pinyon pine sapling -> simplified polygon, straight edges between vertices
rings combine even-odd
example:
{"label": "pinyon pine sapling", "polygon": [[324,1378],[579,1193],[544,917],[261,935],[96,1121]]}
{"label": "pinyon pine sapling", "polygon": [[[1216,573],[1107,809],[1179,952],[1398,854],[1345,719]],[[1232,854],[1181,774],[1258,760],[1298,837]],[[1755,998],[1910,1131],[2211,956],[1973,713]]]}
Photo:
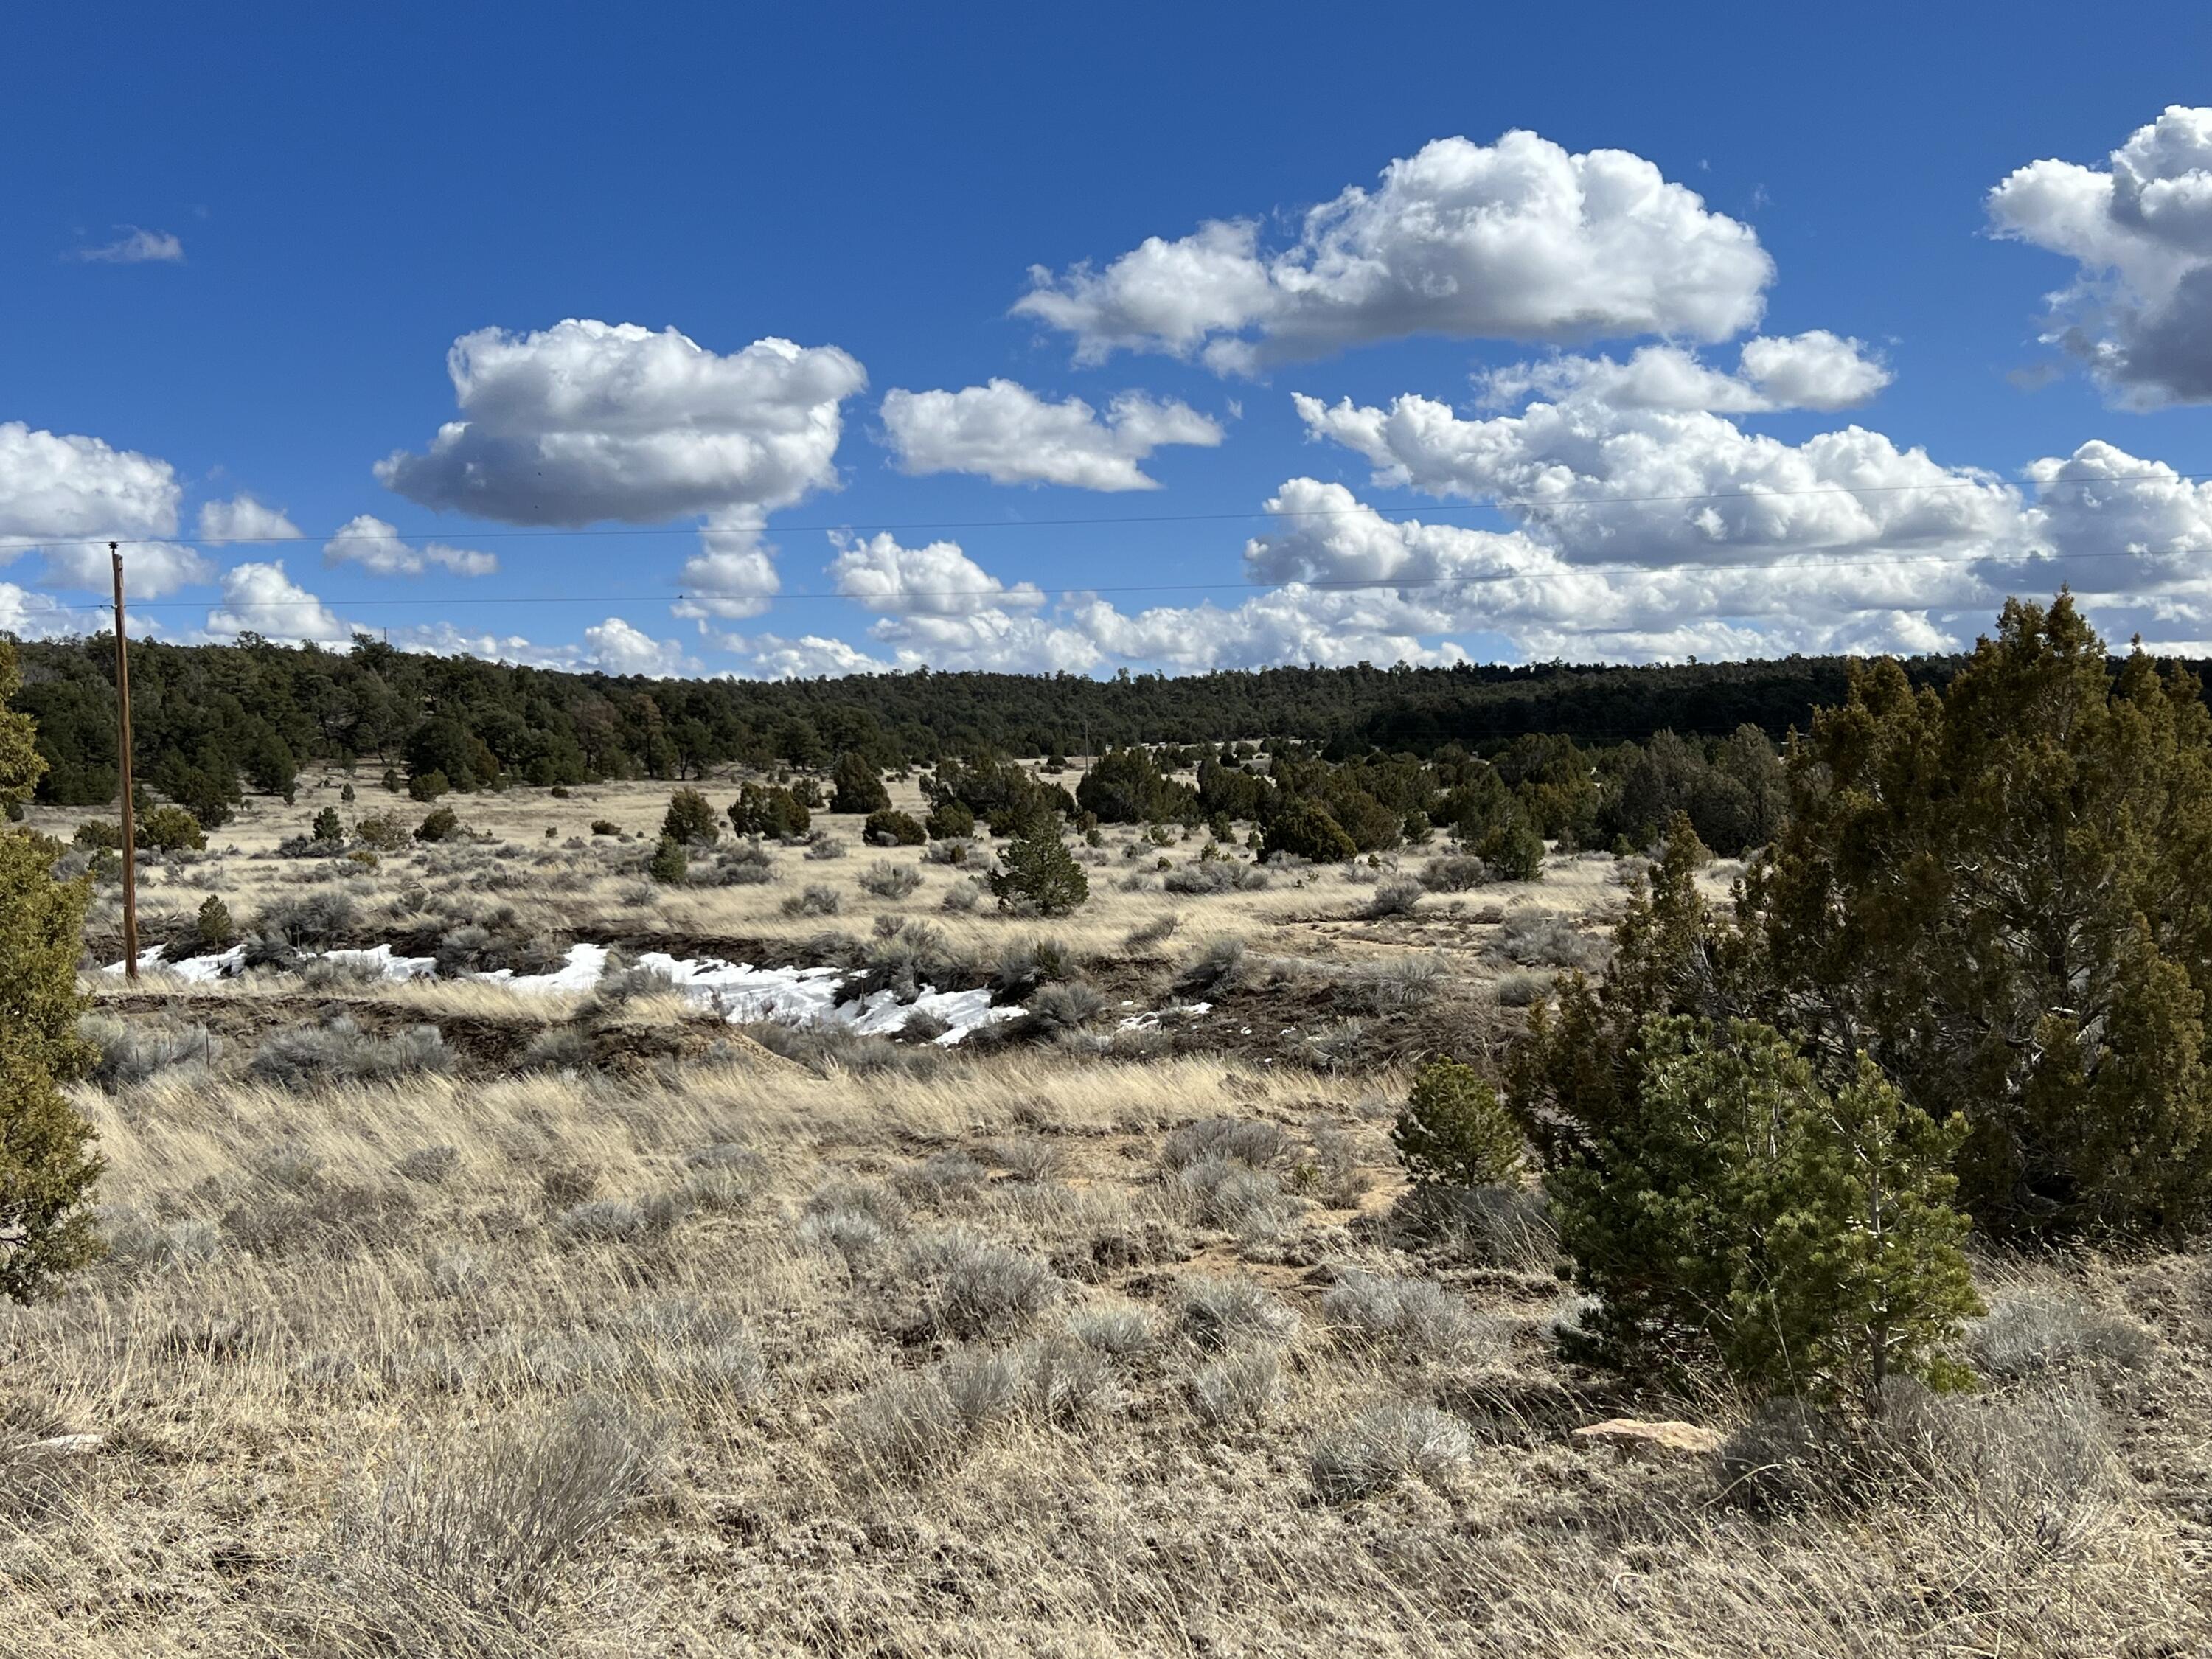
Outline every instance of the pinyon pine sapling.
{"label": "pinyon pine sapling", "polygon": [[988,885],[1003,908],[1027,907],[1046,916],[1067,915],[1088,898],[1088,878],[1062,842],[1054,821],[1042,815],[1021,828],[1000,853],[1000,865],[987,876]]}
{"label": "pinyon pine sapling", "polygon": [[1629,1370],[1716,1358],[1734,1378],[1755,1389],[1878,1407],[1886,1380],[1900,1375],[1942,1387],[1963,1378],[1941,1350],[1980,1309],[1962,1249],[1968,1223],[1948,1207],[1956,1184],[1948,1168],[1964,1126],[1940,1126],[1904,1100],[1863,1058],[1844,1088],[1830,1092],[1784,1036],[1752,1021],[1713,1024],[1679,1016],[1647,1024],[1634,1097],[1583,1146],[1556,1160],[1547,1182],[1576,1284],[1598,1304],[1566,1340],[1572,1358]]}
{"label": "pinyon pine sapling", "polygon": [[1407,1172],[1416,1184],[1469,1188],[1501,1184],[1514,1177],[1525,1153],[1521,1130],[1490,1083],[1468,1065],[1441,1056],[1422,1066],[1393,1128],[1392,1138]]}

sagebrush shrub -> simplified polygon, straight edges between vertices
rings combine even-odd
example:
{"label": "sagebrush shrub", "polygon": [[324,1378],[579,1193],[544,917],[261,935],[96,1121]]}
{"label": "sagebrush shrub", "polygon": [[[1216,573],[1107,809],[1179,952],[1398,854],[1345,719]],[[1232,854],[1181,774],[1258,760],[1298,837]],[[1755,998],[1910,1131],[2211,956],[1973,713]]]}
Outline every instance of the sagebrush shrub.
{"label": "sagebrush shrub", "polygon": [[1252,1279],[1188,1276],[1177,1285],[1179,1319],[1184,1333],[1201,1347],[1224,1349],[1249,1340],[1287,1340],[1298,1329],[1298,1316],[1290,1305]]}
{"label": "sagebrush shrub", "polygon": [[895,901],[908,897],[923,884],[921,874],[910,866],[893,864],[888,861],[877,861],[861,872],[858,882],[864,890],[875,896]]}
{"label": "sagebrush shrub", "polygon": [[1471,1459],[1473,1442],[1465,1425],[1457,1419],[1426,1404],[1407,1402],[1373,1407],[1316,1443],[1310,1456],[1310,1471],[1316,1492],[1324,1502],[1341,1503],[1374,1495],[1413,1477],[1437,1485],[1462,1469]]}

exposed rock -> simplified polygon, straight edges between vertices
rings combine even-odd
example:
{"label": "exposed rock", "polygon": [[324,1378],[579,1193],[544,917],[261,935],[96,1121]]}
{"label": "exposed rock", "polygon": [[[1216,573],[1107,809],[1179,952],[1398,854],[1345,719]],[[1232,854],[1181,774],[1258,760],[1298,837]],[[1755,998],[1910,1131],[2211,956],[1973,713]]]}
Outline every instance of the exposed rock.
{"label": "exposed rock", "polygon": [[1571,1437],[1583,1447],[1610,1446],[1622,1461],[1637,1456],[1692,1457],[1716,1454],[1722,1440],[1715,1431],[1683,1421],[1616,1418],[1573,1430]]}

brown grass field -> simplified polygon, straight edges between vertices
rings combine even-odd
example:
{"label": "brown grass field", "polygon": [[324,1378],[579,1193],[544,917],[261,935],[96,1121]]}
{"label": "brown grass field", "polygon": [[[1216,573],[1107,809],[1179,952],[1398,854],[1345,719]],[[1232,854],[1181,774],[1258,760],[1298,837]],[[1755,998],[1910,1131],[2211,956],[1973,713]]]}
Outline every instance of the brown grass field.
{"label": "brown grass field", "polygon": [[[530,972],[575,941],[996,988],[1037,1012],[961,1045],[730,1024],[636,974],[556,997],[460,979],[395,986],[310,968],[202,985],[88,974],[103,1070],[76,1096],[100,1132],[106,1258],[49,1304],[0,1311],[0,1652],[10,1656],[1122,1655],[1936,1656],[2167,1659],[2212,1650],[2212,1276],[2191,1256],[1977,1261],[1989,1315],[1967,1336],[1979,1392],[1906,1401],[1850,1462],[1810,1455],[1788,1408],[1566,1369],[1547,1333],[1573,1317],[1535,1192],[1497,1188],[1447,1213],[1409,1201],[1388,1136],[1413,1064],[1430,1051],[1493,1054],[1551,973],[1601,963],[1632,872],[1608,857],[1554,857],[1540,883],[1438,891],[1380,916],[1375,897],[1443,848],[1202,895],[1167,889],[1206,836],[1153,847],[1125,828],[1090,850],[1091,902],[1056,921],[945,907],[973,869],[860,844],[858,821],[817,814],[844,856],[769,847],[767,879],[659,888],[637,874],[669,788],[640,784],[452,799],[474,838],[349,861],[274,856],[338,790],[319,778],[145,873],[144,937],[161,944],[216,892],[239,922],[325,894],[333,944],[408,942]],[[1721,1448],[1620,1457],[1572,1431],[1616,1416],[1689,1420]],[[119,955],[117,898],[102,887],[88,960]],[[362,781],[343,815],[424,811]],[[903,897],[861,884],[879,862],[920,874]],[[835,913],[784,914],[810,884],[835,893]],[[1201,1000],[1146,1029],[1124,1020]]]}

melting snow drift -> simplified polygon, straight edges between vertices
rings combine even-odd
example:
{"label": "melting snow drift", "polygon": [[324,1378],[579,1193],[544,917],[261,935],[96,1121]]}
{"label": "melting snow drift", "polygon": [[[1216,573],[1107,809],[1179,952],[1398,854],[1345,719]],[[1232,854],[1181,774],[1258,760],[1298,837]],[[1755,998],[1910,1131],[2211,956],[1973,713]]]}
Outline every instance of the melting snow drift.
{"label": "melting snow drift", "polygon": [[[1017,1016],[1016,1008],[992,1006],[988,988],[941,993],[927,985],[911,1002],[900,1002],[889,989],[848,999],[840,995],[850,975],[839,969],[761,968],[712,958],[679,958],[660,952],[645,952],[635,958],[634,967],[666,974],[679,994],[733,1024],[772,1020],[799,1024],[842,1024],[866,1036],[900,1032],[916,1013],[934,1018],[947,1028],[932,1041],[941,1046],[954,1046],[977,1027]],[[519,994],[582,994],[594,988],[606,969],[609,951],[601,945],[579,944],[570,946],[562,966],[544,974],[517,975],[509,969],[462,975],[477,982],[497,985]],[[387,945],[372,948],[329,951],[319,958],[375,974],[394,983],[434,977],[435,958],[397,956]],[[234,976],[243,970],[244,948],[165,963],[158,946],[140,952],[139,969],[199,984]],[[120,975],[125,964],[118,961],[100,971]]]}

